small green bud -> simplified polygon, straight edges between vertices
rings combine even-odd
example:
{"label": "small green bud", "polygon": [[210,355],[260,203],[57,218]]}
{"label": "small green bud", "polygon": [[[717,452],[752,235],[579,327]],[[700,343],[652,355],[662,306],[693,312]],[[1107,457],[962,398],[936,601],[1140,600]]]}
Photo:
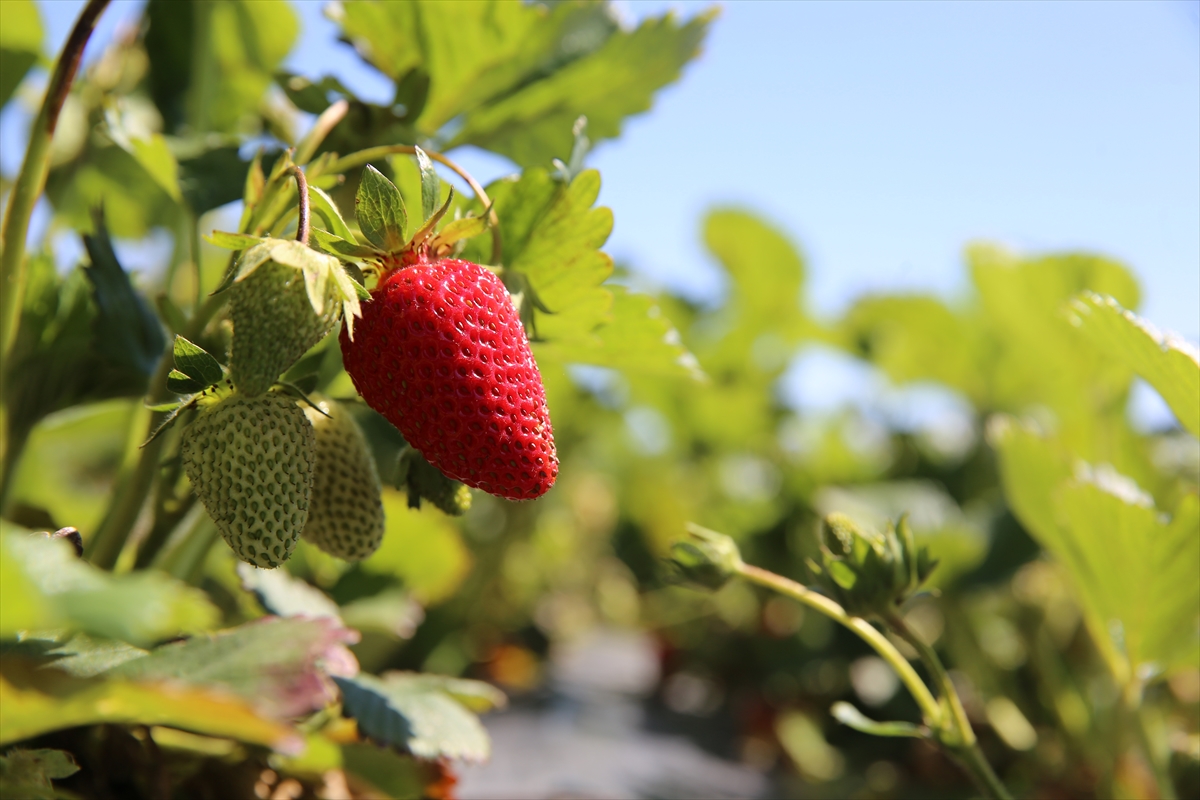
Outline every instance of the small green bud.
{"label": "small green bud", "polygon": [[676,580],[682,583],[689,583],[713,590],[719,589],[738,572],[742,564],[739,549],[731,537],[689,523],[687,527],[689,537],[672,544],[669,564]]}
{"label": "small green bud", "polygon": [[889,523],[884,533],[862,525],[844,514],[836,513],[827,516],[823,524],[819,563],[810,559],[808,563],[822,589],[851,613],[863,617],[885,617],[910,598],[932,573],[936,563],[930,559],[927,548],[917,548],[907,517],[902,516],[896,525]]}
{"label": "small green bud", "polygon": [[432,465],[415,449],[408,447],[401,453],[397,479],[397,486],[407,490],[409,508],[419,509],[422,498],[428,500],[447,515],[460,516],[471,507],[471,496],[469,488],[460,482],[449,478]]}

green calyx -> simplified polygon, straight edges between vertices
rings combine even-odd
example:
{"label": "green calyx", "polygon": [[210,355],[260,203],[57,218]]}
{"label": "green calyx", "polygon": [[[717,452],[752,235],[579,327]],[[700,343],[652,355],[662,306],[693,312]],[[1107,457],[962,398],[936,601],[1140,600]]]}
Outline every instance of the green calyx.
{"label": "green calyx", "polygon": [[857,616],[886,618],[913,595],[928,578],[936,566],[925,547],[918,548],[906,517],[902,516],[895,525],[889,522],[885,531],[881,532],[860,524],[844,514],[836,513],[827,516],[823,522],[819,562],[809,559],[808,564],[821,588],[849,612]]}
{"label": "green calyx", "polygon": [[688,538],[672,544],[668,564],[674,580],[679,583],[685,583],[716,591],[737,574],[742,564],[740,552],[735,542],[728,536],[688,523]]}
{"label": "green calyx", "polygon": [[461,516],[471,507],[471,494],[467,486],[446,476],[424,458],[418,451],[410,447],[401,452],[397,481],[398,488],[407,490],[408,504],[410,508],[419,509],[423,498],[445,513],[452,516]]}
{"label": "green calyx", "polygon": [[361,314],[358,294],[351,279],[336,258],[318,252],[297,241],[267,238],[246,251],[230,286],[230,311],[234,329],[230,366],[233,382],[244,395],[252,397],[263,394],[307,351],[332,331],[344,315],[350,327],[354,317]]}

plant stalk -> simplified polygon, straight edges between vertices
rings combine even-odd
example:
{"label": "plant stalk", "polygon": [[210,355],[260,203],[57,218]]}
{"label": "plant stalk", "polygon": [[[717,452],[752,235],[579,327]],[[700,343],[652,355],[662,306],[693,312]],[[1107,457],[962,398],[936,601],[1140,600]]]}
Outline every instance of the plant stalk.
{"label": "plant stalk", "polygon": [[738,567],[738,573],[751,582],[763,586],[808,606],[848,628],[865,641],[892,667],[920,707],[925,724],[931,728],[939,730],[942,726],[942,710],[928,688],[908,661],[887,638],[863,618],[850,615],[835,601],[796,582],[761,568],[742,563]]}
{"label": "plant stalk", "polygon": [[1122,693],[1122,707],[1132,724],[1138,745],[1154,778],[1160,800],[1177,800],[1178,796],[1166,765],[1159,756],[1159,749],[1155,747],[1146,716],[1143,710],[1144,685],[1136,679],[1130,681]]}
{"label": "plant stalk", "polygon": [[7,356],[15,337],[25,293],[26,277],[25,242],[32,211],[45,186],[50,167],[50,148],[61,110],[79,67],[85,47],[101,14],[111,0],[88,0],[61,52],[47,88],[41,109],[31,128],[25,157],[10,194],[0,245],[3,249],[0,262],[0,357]]}
{"label": "plant stalk", "polygon": [[[948,673],[933,648],[916,635],[899,614],[892,614],[885,621],[902,639],[915,649],[933,678],[949,711],[948,725],[939,727],[939,738],[942,744],[953,751],[982,790],[999,800],[1009,800],[1011,796],[980,750],[977,739],[958,694]],[[953,733],[953,738],[946,737],[946,733]]]}

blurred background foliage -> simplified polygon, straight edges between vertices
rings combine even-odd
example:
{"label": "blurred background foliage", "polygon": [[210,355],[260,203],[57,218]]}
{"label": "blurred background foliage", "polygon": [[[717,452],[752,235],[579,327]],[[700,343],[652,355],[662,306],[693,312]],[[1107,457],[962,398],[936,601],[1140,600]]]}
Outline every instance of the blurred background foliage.
{"label": "blurred background foliage", "polygon": [[[589,642],[632,641],[652,658],[651,678],[629,691],[657,730],[690,737],[704,751],[766,778],[752,790],[769,797],[956,797],[970,794],[968,782],[934,747],[918,740],[869,738],[830,719],[832,703],[848,699],[878,718],[915,719],[918,710],[887,668],[859,639],[799,605],[734,582],[711,596],[666,583],[660,562],[690,520],[735,537],[746,560],[806,583],[820,517],[839,510],[874,526],[905,513],[939,562],[930,593],[908,606],[905,619],[945,657],[990,761],[1018,796],[1145,797],[1157,793],[1151,768],[1132,750],[1121,698],[1135,672],[1159,751],[1181,796],[1200,793],[1200,644],[1197,639],[1198,394],[1187,366],[1158,368],[1144,331],[1087,291],[1136,311],[1140,290],[1128,266],[1085,252],[1025,257],[988,244],[970,245],[963,256],[972,291],[953,304],[932,295],[866,295],[838,318],[818,318],[805,301],[805,258],[785,234],[745,209],[714,209],[697,224],[709,254],[727,274],[729,292],[716,307],[646,291],[635,264],[619,265],[602,288],[562,295],[571,314],[539,316],[539,358],[562,464],[557,488],[536,503],[511,504],[477,492],[465,518],[409,508],[401,490],[386,490],[387,532],[380,552],[351,566],[302,543],[285,571],[334,600],[340,619],[363,635],[351,648],[366,672],[400,669],[489,680],[532,709],[554,704],[572,653]],[[603,3],[333,3],[345,40],[397,86],[394,104],[360,102],[333,77],[317,82],[276,71],[298,36],[298,20],[285,1],[149,2],[140,28],[124,31],[75,83],[53,144],[50,235],[33,251],[21,338],[5,366],[10,415],[5,524],[39,531],[76,526],[86,542],[110,512],[114,483],[134,465],[148,415],[141,402],[169,331],[177,334],[219,280],[227,258],[199,234],[236,228],[250,157],[262,146],[265,167],[338,98],[350,108],[320,148],[338,153],[398,142],[447,151],[469,143],[509,158],[522,177],[488,187],[500,214],[507,262],[539,280],[520,214],[572,155],[574,119],[586,114],[591,140],[610,138],[696,55],[711,16],[651,19],[627,31]],[[223,728],[76,728],[42,744],[115,760],[108,786],[159,797],[137,765],[162,757],[177,796],[201,796],[205,784],[249,788],[295,774],[300,792],[318,792],[311,771],[263,754],[279,731],[233,735]],[[162,603],[192,609],[141,635],[231,626],[261,617],[272,605],[245,591],[232,552],[214,545]],[[849,360],[882,380],[872,401],[805,411],[785,403],[779,381],[796,356]],[[344,745],[341,758],[353,793],[433,797],[453,781],[442,766],[415,766],[361,745]],[[332,336],[296,367],[354,410],[387,482],[404,441],[354,396]],[[33,3],[4,2],[2,100],[27,103],[38,90],[20,77],[46,59]],[[115,571],[140,565],[137,542],[208,524],[169,461],[157,481],[157,513],[142,512]],[[1135,374],[1151,382],[1175,407],[1181,426],[1148,432],[1131,426],[1126,408]],[[126,278],[103,227],[122,245],[149,235],[172,243],[158,266]],[[612,221],[588,216],[595,193],[568,212],[580,241],[555,241],[551,254],[595,252]],[[51,242],[64,229],[89,237],[85,265],[57,271]],[[416,206],[409,158],[378,161]],[[211,353],[225,353],[229,327],[218,319],[198,339]],[[358,181],[351,175],[330,193],[347,210]],[[1156,343],[1153,352],[1194,359],[1186,344]],[[133,634],[78,623],[88,633],[130,640]],[[58,784],[86,797],[95,789],[70,777]],[[466,254],[487,261],[486,236]],[[578,266],[605,277],[607,260]]]}

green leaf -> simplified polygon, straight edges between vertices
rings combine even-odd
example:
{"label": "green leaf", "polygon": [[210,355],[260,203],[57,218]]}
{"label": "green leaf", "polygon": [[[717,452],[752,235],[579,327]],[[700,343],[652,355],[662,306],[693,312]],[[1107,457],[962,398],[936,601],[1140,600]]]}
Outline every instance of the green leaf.
{"label": "green leaf", "polygon": [[326,617],[340,621],[341,619],[337,604],[317,588],[283,570],[263,570],[241,561],[236,568],[244,589],[253,593],[262,605],[269,613],[282,617],[302,616],[311,618]]}
{"label": "green leaf", "polygon": [[1145,680],[1194,663],[1200,650],[1200,588],[1194,579],[1194,565],[1200,557],[1200,539],[1195,532],[1199,520],[1195,495],[1186,495],[1169,524],[1154,509],[1153,501],[1130,480],[1107,465],[1092,467],[1081,462],[1075,467],[1061,446],[1006,418],[998,418],[989,426],[989,439],[998,452],[1006,500],[1024,527],[1065,567],[1080,600],[1090,631],[1118,681]]}
{"label": "green leaf", "polygon": [[[180,633],[207,629],[215,623],[219,615],[203,593],[159,573],[147,572],[113,575],[79,560],[66,542],[5,531],[3,535],[3,558],[12,562],[5,567],[6,572],[18,572],[24,577],[16,582],[32,594],[19,605],[15,618],[9,618],[7,609],[1,617],[5,635],[11,635],[13,626],[35,614],[43,620],[38,627],[62,627],[143,646]],[[30,604],[38,608],[31,613]]]}
{"label": "green leaf", "polygon": [[[439,223],[445,216],[454,202],[455,196],[452,186],[443,204],[434,211],[423,223],[414,234],[408,246],[415,246],[426,242],[434,233]],[[422,191],[424,198],[424,181]]]}
{"label": "green leaf", "polygon": [[473,216],[453,220],[438,232],[435,240],[438,245],[450,246],[462,240],[472,238],[486,232],[488,228],[488,220],[484,214],[477,217]]}
{"label": "green leaf", "polygon": [[81,231],[91,230],[94,209],[103,206],[111,235],[123,238],[142,238],[152,227],[163,226],[176,231],[183,218],[182,208],[146,170],[133,154],[121,147],[92,145],[85,149],[81,158],[62,165],[52,170],[46,184],[46,195],[53,205],[62,225]]}
{"label": "green leaf", "polygon": [[415,147],[415,156],[419,167],[421,178],[421,188],[423,220],[429,220],[433,215],[440,205],[441,193],[440,180],[431,160],[421,148]]}
{"label": "green leaf", "polygon": [[339,620],[324,617],[279,619],[267,617],[228,630],[162,646],[144,657],[125,661],[106,674],[110,677],[139,681],[178,681],[186,684],[219,688],[250,701],[266,715],[277,718],[291,718],[322,708],[333,699],[320,676],[328,672],[348,675],[357,671],[357,664],[343,645],[358,640],[357,634],[343,627]]}
{"label": "green leaf", "polygon": [[34,66],[41,55],[44,34],[38,9],[33,0],[6,0],[2,6],[2,23],[0,27],[0,106],[6,105],[30,68]]}
{"label": "green leaf", "polygon": [[546,341],[535,346],[539,359],[546,357],[566,363],[583,363],[610,367],[630,373],[674,377],[686,377],[700,381],[707,380],[694,356],[682,345],[680,336],[652,297],[628,291],[625,287],[609,285],[605,289],[613,296],[609,319],[582,337],[579,324],[564,321],[563,315],[550,315],[539,320],[538,334]]}
{"label": "green leaf", "polygon": [[187,138],[170,140],[172,151],[177,159],[179,184],[184,200],[193,213],[198,216],[208,211],[240,199],[246,200],[247,189],[253,190],[257,181],[262,179],[262,168],[271,166],[277,158],[277,154],[257,155],[250,164],[241,159],[237,139],[196,135]]}
{"label": "green leaf", "polygon": [[359,228],[369,242],[385,252],[397,252],[404,246],[407,218],[403,198],[396,186],[372,166],[368,165],[364,170],[356,198],[355,207]]}
{"label": "green leaf", "polygon": [[224,3],[171,0],[150,0],[145,13],[149,25],[144,42],[150,65],[147,76],[151,96],[162,114],[169,133],[185,128],[199,132],[238,133],[258,123],[257,112],[275,71],[290,50],[300,30],[295,13],[284,0],[234,0]]}
{"label": "green leaf", "polygon": [[1087,291],[1071,302],[1069,319],[1106,355],[1122,362],[1153,386],[1168,404],[1182,425],[1193,434],[1200,435],[1200,354],[1194,346],[1174,334],[1163,334],[1143,319],[1124,309],[1114,298]]}
{"label": "green leaf", "polygon": [[350,243],[355,243],[354,234],[342,217],[335,203],[322,189],[309,185],[309,191],[310,207],[317,220],[323,224],[326,231]]}
{"label": "green leaf", "polygon": [[407,3],[345,2],[340,20],[344,35],[368,61],[399,83],[396,101],[414,107],[407,113],[418,120],[423,130],[433,133],[452,119],[490,99],[504,96],[521,84],[545,77],[557,68],[599,47],[617,27],[602,3],[559,3],[552,10],[540,5],[488,0],[474,3],[411,2]]}
{"label": "green leaf", "polygon": [[383,496],[386,524],[386,531],[380,548],[370,557],[361,562],[361,570],[372,574],[397,578],[424,605],[434,605],[449,598],[465,578],[471,566],[471,556],[456,526],[441,512],[434,510],[413,510],[409,508],[406,494],[390,489],[384,489]]}
{"label": "green leaf", "polygon": [[0,705],[5,709],[0,718],[0,746],[65,728],[101,723],[163,725],[270,747],[283,751],[298,752],[304,741],[288,726],[259,716],[246,701],[204,688],[166,684],[144,685],[125,681],[76,678],[56,670],[36,669],[22,659],[4,659],[0,664]]}
{"label": "green leaf", "polygon": [[181,202],[183,198],[180,186],[179,166],[164,137],[160,134],[153,134],[147,139],[130,139],[131,152],[150,177],[173,199]]}
{"label": "green leaf", "polygon": [[69,777],[80,769],[72,754],[66,751],[49,749],[30,750],[15,748],[0,757],[0,796],[7,798],[22,798],[26,800],[54,800],[57,796],[50,780]]}
{"label": "green leaf", "polygon": [[850,703],[838,701],[831,708],[831,715],[841,723],[860,732],[877,736],[894,737],[929,738],[929,732],[921,727],[908,722],[879,722],[869,719]]}
{"label": "green leaf", "polygon": [[[462,126],[451,141],[450,147],[472,144],[507,156],[522,166],[546,165],[553,157],[568,157],[574,141],[573,126],[578,117],[585,114],[593,142],[619,135],[623,118],[649,110],[656,91],[679,78],[683,66],[696,56],[715,11],[700,14],[681,26],[672,14],[645,20],[634,32],[616,31],[595,51],[571,62],[542,79],[533,81],[519,89],[466,112]],[[438,85],[439,71],[431,69],[435,92]]]}
{"label": "green leaf", "polygon": [[237,251],[250,248],[264,241],[264,237],[252,236],[245,234],[213,230],[211,234],[202,238],[214,245],[225,249]]}
{"label": "green leaf", "polygon": [[310,232],[310,240],[314,246],[327,253],[348,259],[363,260],[372,260],[380,258],[384,253],[375,247],[358,244],[352,240],[348,240],[314,227]]}
{"label": "green leaf", "polygon": [[[524,275],[545,307],[577,323],[576,329],[588,334],[604,319],[611,302],[609,292],[600,286],[612,272],[612,258],[599,250],[612,231],[612,212],[606,207],[593,208],[600,189],[600,176],[594,169],[583,172],[567,185],[554,180],[545,169],[526,169],[517,180],[506,179],[493,184],[488,190],[499,216],[504,244],[506,268]],[[591,309],[587,314],[572,314],[574,309]]]}
{"label": "green leaf", "polygon": [[839,326],[843,341],[854,353],[867,359],[898,383],[923,380],[933,380],[962,392],[971,400],[981,406],[987,405],[990,372],[978,369],[985,347],[984,328],[974,316],[954,311],[938,298],[918,295],[865,297],[856,302],[846,314]]}
{"label": "green leaf", "polygon": [[177,335],[174,341],[173,352],[174,362],[179,372],[200,384],[202,388],[213,385],[224,379],[224,372],[220,363],[210,354],[202,348],[181,336]]}
{"label": "green leaf", "polygon": [[486,732],[476,716],[447,693],[436,686],[413,679],[409,673],[390,673],[381,679],[371,675],[361,674],[353,678],[334,677],[343,695],[343,712],[356,720],[361,733],[380,743],[397,747],[423,759],[459,759],[476,762],[486,760],[490,752],[490,744]]}

